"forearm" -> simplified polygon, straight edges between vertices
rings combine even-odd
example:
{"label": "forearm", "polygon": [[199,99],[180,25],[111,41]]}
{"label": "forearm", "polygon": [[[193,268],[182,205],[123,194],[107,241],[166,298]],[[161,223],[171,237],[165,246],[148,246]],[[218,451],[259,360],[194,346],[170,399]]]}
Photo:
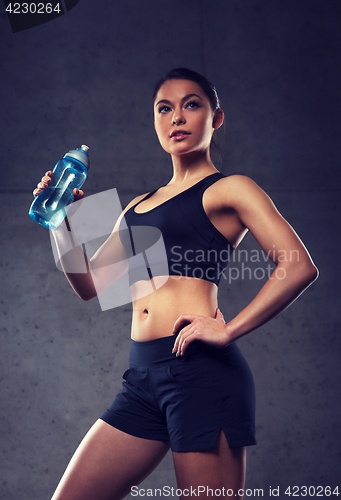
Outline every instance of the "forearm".
{"label": "forearm", "polygon": [[53,236],[56,247],[58,253],[59,261],[66,277],[74,290],[83,300],[89,300],[97,295],[96,287],[93,278],[91,270],[91,263],[83,249],[76,240],[70,226],[69,220],[66,217],[62,224],[56,229],[51,232]]}
{"label": "forearm", "polygon": [[122,247],[119,237],[118,231],[113,231],[104,244],[100,247],[92,258],[88,259],[86,253],[76,240],[69,220],[65,217],[65,221],[56,229],[52,232],[59,258],[60,263],[65,275],[75,292],[84,300],[88,300],[98,295],[124,274],[128,268],[129,261]]}
{"label": "forearm", "polygon": [[261,289],[254,299],[236,316],[226,325],[226,333],[229,342],[235,340],[259,327],[276,316],[283,311],[317,278],[318,272],[315,266],[310,262],[302,263],[282,263],[278,265],[269,279]]}

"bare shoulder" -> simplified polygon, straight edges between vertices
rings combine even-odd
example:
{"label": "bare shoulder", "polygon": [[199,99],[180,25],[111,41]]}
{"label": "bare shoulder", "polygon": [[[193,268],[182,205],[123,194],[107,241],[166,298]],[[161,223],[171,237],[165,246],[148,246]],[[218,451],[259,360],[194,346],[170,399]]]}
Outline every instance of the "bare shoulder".
{"label": "bare shoulder", "polygon": [[238,174],[232,174],[234,175],[227,176],[219,180],[216,184],[220,186],[221,188],[230,190],[228,192],[235,193],[246,192],[252,190],[262,190],[250,177],[244,175]]}
{"label": "bare shoulder", "polygon": [[236,174],[221,178],[216,184],[216,193],[222,204],[238,211],[244,207],[245,208],[252,206],[254,209],[261,204],[264,208],[265,204],[274,208],[272,201],[262,188],[254,181],[249,177],[244,175]]}

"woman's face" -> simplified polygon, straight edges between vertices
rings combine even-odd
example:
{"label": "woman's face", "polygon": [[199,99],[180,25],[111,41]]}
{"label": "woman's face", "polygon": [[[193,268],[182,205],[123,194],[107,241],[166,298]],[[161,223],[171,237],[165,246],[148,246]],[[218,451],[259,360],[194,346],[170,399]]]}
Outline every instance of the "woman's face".
{"label": "woman's face", "polygon": [[191,80],[168,80],[162,85],[157,94],[154,104],[154,117],[155,129],[159,139],[160,143],[164,150],[173,155],[181,155],[197,151],[206,151],[209,147],[214,130],[222,124],[223,118],[223,112],[220,110],[214,114],[208,98],[200,86]]}

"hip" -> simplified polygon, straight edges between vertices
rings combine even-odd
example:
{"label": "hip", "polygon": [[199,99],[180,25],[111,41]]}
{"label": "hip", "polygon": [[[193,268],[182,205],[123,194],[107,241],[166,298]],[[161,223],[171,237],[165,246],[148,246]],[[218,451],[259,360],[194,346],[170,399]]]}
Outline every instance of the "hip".
{"label": "hip", "polygon": [[200,341],[195,341],[190,344],[185,355],[177,357],[172,351],[176,336],[168,336],[142,342],[131,341],[129,360],[129,371],[134,370],[135,372],[155,374],[157,376],[174,383],[194,388],[224,391],[228,388],[228,392],[233,393],[238,391],[247,386],[253,389],[254,383],[252,373],[247,362],[236,343],[231,344],[223,348],[212,347]]}

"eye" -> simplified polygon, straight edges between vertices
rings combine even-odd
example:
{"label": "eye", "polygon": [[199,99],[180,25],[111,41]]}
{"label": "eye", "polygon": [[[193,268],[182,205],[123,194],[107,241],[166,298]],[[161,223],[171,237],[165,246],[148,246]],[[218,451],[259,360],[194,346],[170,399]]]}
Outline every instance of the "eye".
{"label": "eye", "polygon": [[194,109],[199,107],[199,103],[197,101],[193,100],[192,100],[188,102],[185,107],[190,109]]}
{"label": "eye", "polygon": [[161,113],[168,113],[166,112],[170,111],[170,107],[166,105],[162,105],[158,107],[158,112]]}

